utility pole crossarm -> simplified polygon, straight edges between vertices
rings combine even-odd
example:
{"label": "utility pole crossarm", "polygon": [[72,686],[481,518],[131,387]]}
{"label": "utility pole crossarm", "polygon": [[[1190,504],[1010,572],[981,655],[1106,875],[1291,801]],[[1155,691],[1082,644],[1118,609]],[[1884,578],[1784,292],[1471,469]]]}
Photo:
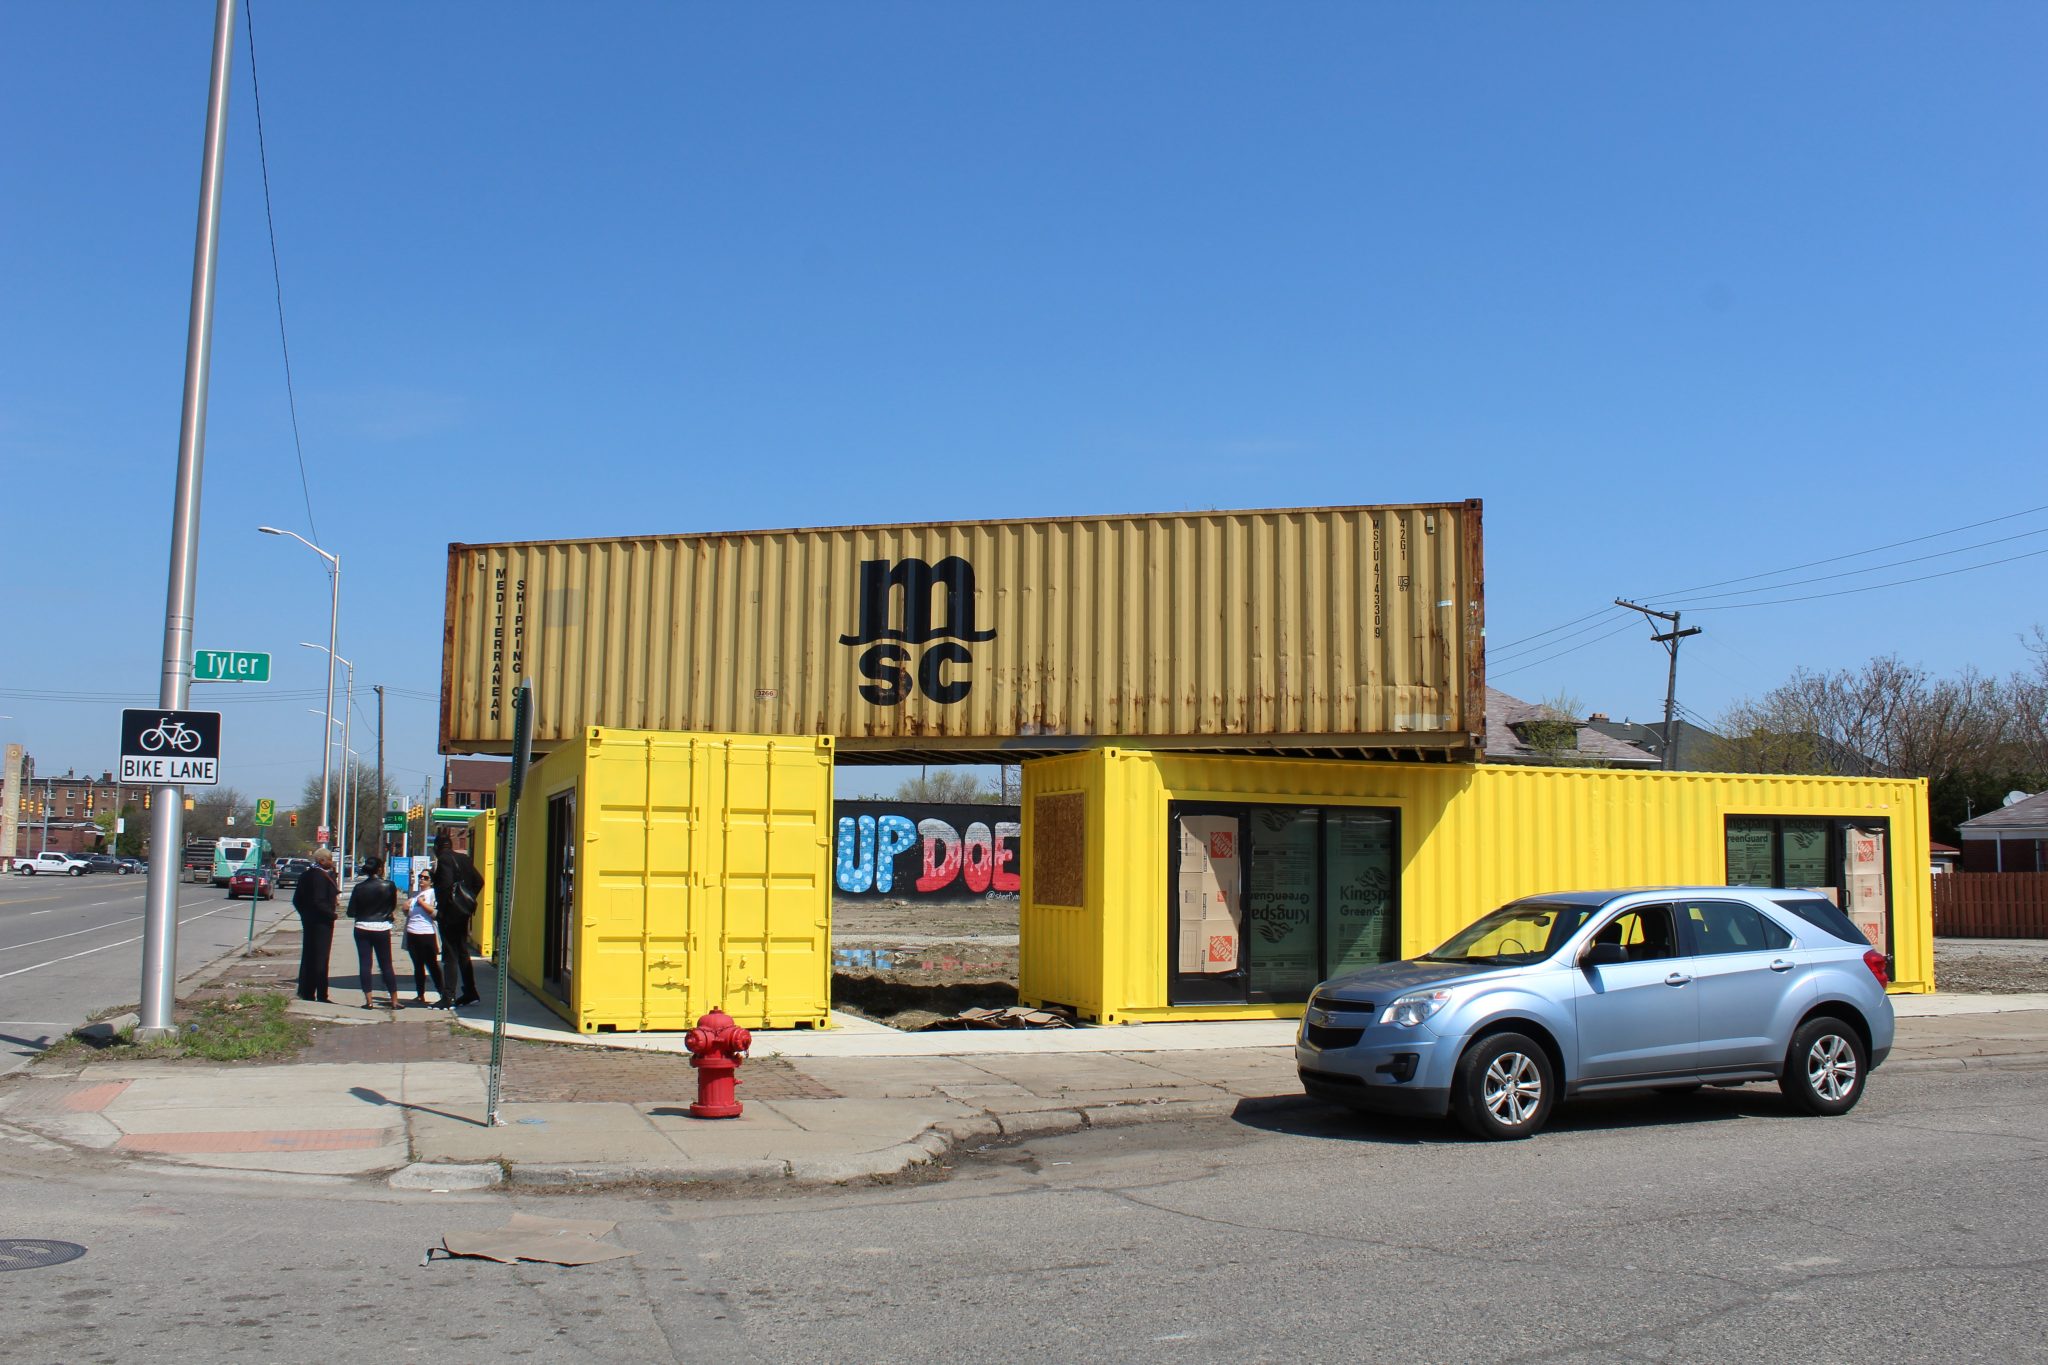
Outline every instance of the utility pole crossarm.
{"label": "utility pole crossarm", "polygon": [[1665,645],[1669,655],[1662,750],[1660,757],[1660,768],[1667,771],[1675,768],[1675,692],[1679,643],[1686,637],[1699,634],[1702,628],[1696,627],[1680,629],[1680,612],[1664,612],[1616,597],[1614,605],[1641,613],[1646,617],[1669,622],[1672,629],[1662,633],[1653,633],[1651,640]]}

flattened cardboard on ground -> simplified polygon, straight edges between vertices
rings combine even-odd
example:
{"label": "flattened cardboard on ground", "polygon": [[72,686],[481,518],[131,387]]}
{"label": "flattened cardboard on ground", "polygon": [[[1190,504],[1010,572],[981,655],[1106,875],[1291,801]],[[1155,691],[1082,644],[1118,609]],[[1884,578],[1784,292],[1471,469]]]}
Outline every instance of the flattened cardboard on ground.
{"label": "flattened cardboard on ground", "polygon": [[637,1255],[635,1251],[603,1243],[599,1239],[611,1233],[616,1223],[598,1220],[549,1219],[514,1213],[503,1228],[480,1232],[459,1232],[446,1235],[442,1244],[449,1255],[486,1258],[506,1264],[524,1260],[571,1266],[602,1262]]}

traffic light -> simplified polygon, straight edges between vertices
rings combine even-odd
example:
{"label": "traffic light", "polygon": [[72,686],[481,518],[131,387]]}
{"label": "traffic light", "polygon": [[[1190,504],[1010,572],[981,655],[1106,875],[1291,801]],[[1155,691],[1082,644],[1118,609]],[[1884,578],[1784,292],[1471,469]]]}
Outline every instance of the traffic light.
{"label": "traffic light", "polygon": [[194,798],[186,797],[183,803],[185,811],[190,812],[195,809],[195,802]]}
{"label": "traffic light", "polygon": [[296,828],[298,824],[298,812],[294,810],[288,813],[289,824],[291,828]]}

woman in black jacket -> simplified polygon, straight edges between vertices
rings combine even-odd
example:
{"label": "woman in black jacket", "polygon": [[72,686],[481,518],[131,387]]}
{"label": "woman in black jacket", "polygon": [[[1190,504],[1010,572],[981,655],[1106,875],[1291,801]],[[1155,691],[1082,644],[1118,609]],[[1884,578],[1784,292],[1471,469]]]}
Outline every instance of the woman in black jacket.
{"label": "woman in black jacket", "polygon": [[338,884],[335,878],[331,853],[324,848],[315,851],[313,865],[302,874],[294,891],[293,906],[301,921],[302,951],[297,988],[298,999],[328,1002],[328,973],[334,927],[337,916]]}
{"label": "woman in black jacket", "polygon": [[365,1009],[373,1008],[371,971],[373,960],[380,969],[390,1009],[400,1008],[392,951],[392,934],[397,903],[395,886],[382,875],[383,859],[371,854],[361,860],[364,877],[352,889],[346,913],[353,923]]}

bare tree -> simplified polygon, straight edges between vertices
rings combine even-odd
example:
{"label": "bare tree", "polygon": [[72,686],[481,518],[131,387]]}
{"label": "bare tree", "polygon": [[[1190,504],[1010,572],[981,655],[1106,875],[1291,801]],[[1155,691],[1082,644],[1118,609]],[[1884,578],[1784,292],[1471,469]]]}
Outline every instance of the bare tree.
{"label": "bare tree", "polygon": [[977,768],[955,767],[937,767],[902,783],[892,799],[909,802],[949,804],[988,804],[1001,802],[1001,793],[988,782],[986,774]]}

